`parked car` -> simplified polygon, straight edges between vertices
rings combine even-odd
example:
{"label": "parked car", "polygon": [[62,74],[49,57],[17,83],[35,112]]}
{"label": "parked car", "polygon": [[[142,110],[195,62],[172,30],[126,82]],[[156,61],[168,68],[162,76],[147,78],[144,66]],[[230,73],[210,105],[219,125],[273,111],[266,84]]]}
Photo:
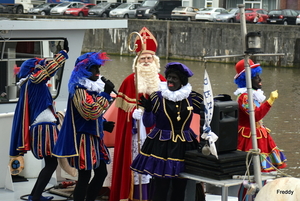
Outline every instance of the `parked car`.
{"label": "parked car", "polygon": [[184,20],[188,21],[195,20],[195,16],[198,11],[200,10],[199,8],[191,7],[186,7],[181,6],[174,8],[171,13],[171,19],[174,20]]}
{"label": "parked car", "polygon": [[200,20],[213,21],[213,20],[217,14],[224,13],[227,11],[223,8],[207,7],[209,8],[205,8],[200,11],[198,11],[195,17],[196,20]]}
{"label": "parked car", "polygon": [[226,12],[219,14],[217,14],[215,18],[212,20],[215,22],[228,22],[232,23],[236,22],[236,16],[239,12],[239,8],[228,8],[230,9],[226,9]]}
{"label": "parked car", "polygon": [[50,15],[50,10],[57,5],[59,4],[56,3],[42,3],[44,4],[40,4],[33,8],[30,8],[28,12],[30,14],[46,15]]}
{"label": "parked car", "polygon": [[277,24],[290,25],[294,25],[296,24],[296,20],[299,14],[294,10],[290,9],[275,9],[277,10],[272,10],[268,13],[268,17],[267,22],[269,24]]}
{"label": "parked car", "polygon": [[114,9],[109,12],[109,17],[124,18],[135,18],[136,13],[136,9],[142,4],[139,3],[124,3],[118,6],[118,7]]}
{"label": "parked car", "polygon": [[54,7],[50,10],[50,15],[64,15],[65,11],[70,8],[75,8],[79,6],[77,5],[84,5],[84,3],[78,2],[73,2],[69,1],[71,2],[64,2],[60,3]]}
{"label": "parked car", "polygon": [[67,15],[79,16],[83,17],[84,16],[88,16],[88,12],[90,8],[94,7],[97,4],[86,3],[82,5],[80,4],[79,3],[78,7],[70,8],[66,10],[64,14]]}
{"label": "parked car", "polygon": [[296,25],[300,25],[300,13],[299,13],[296,20]]}
{"label": "parked car", "polygon": [[103,17],[107,17],[109,16],[109,12],[113,9],[117,8],[121,3],[119,2],[102,2],[100,3],[99,3],[95,6],[89,10],[88,15],[88,16],[92,16],[96,17],[94,16]]}
{"label": "parked car", "polygon": [[[268,18],[268,11],[264,9],[254,8],[246,8],[245,10],[245,14],[246,22],[249,23],[253,23],[254,18],[257,16],[257,13],[261,15],[263,18],[263,23],[266,23]],[[240,22],[240,13],[238,13],[236,17],[237,22]]]}
{"label": "parked car", "polygon": [[139,8],[137,9],[136,14],[136,18],[143,19],[171,19],[171,13],[174,8],[180,6],[182,6],[182,2],[177,0],[176,1],[172,0],[144,0]]}
{"label": "parked car", "polygon": [[298,14],[296,21],[296,25],[300,25],[300,10],[296,10],[296,11]]}

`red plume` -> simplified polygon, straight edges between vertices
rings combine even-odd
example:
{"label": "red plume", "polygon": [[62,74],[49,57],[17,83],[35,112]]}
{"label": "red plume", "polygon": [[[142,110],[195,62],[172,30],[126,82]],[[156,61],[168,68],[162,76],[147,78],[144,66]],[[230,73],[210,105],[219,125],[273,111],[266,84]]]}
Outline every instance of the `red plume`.
{"label": "red plume", "polygon": [[19,73],[20,69],[20,67],[19,67],[15,64],[13,69],[14,75],[17,75]]}

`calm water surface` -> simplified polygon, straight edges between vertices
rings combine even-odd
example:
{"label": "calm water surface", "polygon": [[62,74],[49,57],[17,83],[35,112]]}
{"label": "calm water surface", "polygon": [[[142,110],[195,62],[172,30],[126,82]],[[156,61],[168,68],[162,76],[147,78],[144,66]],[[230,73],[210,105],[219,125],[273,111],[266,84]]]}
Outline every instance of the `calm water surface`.
{"label": "calm water surface", "polygon": [[[299,152],[300,154],[300,131],[298,123],[300,119],[300,69],[273,67],[263,67],[263,72],[261,76],[262,80],[262,89],[268,99],[270,92],[277,89],[279,94],[279,97],[274,104],[270,111],[264,119],[264,124],[272,131],[271,134],[276,143],[279,148],[283,149],[288,161],[288,167],[282,171],[294,177],[300,177]],[[235,69],[233,64],[228,64],[208,63],[206,66],[211,82],[214,95],[221,94],[227,94],[231,95],[233,100],[237,99],[233,93],[236,89],[236,86],[233,81],[233,78],[235,74]],[[106,78],[111,80],[115,85],[117,90],[124,78],[133,72],[132,69],[133,57],[109,56],[113,61],[107,62],[105,66],[101,67],[101,72]],[[201,93],[203,92],[202,88],[205,65],[201,62],[184,61],[176,60],[177,62],[181,62],[188,66],[194,73],[194,76],[189,79],[194,91]],[[164,74],[164,66],[169,62],[174,62],[170,60],[161,60],[161,73]]]}

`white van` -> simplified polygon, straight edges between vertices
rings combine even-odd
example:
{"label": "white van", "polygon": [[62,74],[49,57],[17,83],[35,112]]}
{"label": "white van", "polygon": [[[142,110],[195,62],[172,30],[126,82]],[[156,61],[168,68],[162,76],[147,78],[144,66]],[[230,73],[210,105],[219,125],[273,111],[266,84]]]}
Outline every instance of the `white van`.
{"label": "white van", "polygon": [[137,9],[136,14],[136,18],[143,19],[171,19],[171,13],[172,11],[175,7],[182,6],[182,1],[174,0],[144,0],[139,8]]}

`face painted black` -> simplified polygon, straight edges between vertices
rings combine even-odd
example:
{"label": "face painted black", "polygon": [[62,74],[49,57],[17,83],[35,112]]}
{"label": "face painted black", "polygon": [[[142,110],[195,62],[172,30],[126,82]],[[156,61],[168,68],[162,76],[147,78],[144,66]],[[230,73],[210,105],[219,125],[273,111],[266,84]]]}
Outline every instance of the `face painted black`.
{"label": "face painted black", "polygon": [[93,81],[97,81],[99,79],[100,73],[100,66],[92,65],[94,66],[91,66],[89,70],[92,74],[89,78],[89,79]]}
{"label": "face painted black", "polygon": [[169,73],[166,79],[167,79],[168,90],[169,89],[171,91],[175,91],[179,89],[180,89],[182,84],[180,79],[178,75],[175,73]]}
{"label": "face painted black", "polygon": [[259,89],[261,89],[261,81],[262,81],[259,75],[260,74],[255,74],[257,75],[253,78],[252,79],[252,88],[256,90]]}

